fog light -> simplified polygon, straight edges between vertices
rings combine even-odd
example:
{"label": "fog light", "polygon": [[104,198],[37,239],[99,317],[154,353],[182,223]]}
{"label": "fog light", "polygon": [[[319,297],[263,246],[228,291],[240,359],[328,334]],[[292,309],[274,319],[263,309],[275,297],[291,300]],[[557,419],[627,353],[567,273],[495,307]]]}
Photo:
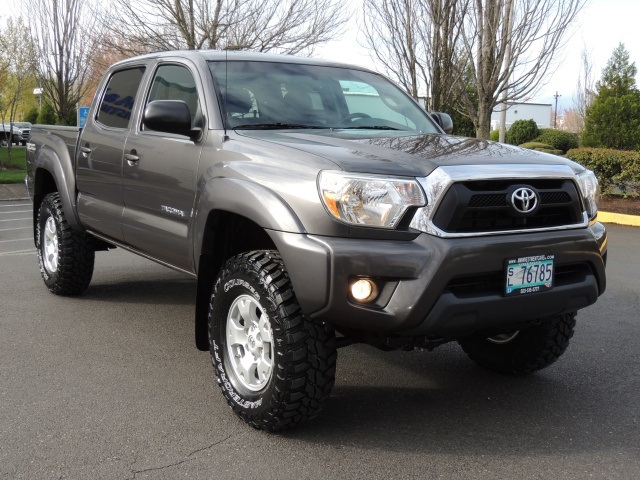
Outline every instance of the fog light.
{"label": "fog light", "polygon": [[377,289],[376,284],[372,281],[368,279],[359,279],[351,284],[351,294],[353,298],[357,301],[361,302],[365,302],[374,299],[377,294]]}

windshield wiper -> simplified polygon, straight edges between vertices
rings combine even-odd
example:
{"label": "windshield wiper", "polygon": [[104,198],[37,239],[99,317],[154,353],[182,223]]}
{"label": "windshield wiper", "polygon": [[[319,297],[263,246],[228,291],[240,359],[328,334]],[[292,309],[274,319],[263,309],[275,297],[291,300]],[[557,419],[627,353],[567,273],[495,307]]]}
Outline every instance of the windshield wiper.
{"label": "windshield wiper", "polygon": [[401,130],[401,129],[393,127],[387,126],[353,126],[349,127],[334,127],[333,129],[337,130],[352,129],[362,129],[381,130],[396,130],[394,131]]}
{"label": "windshield wiper", "polygon": [[233,129],[325,129],[330,127],[300,124],[280,123],[259,123],[255,124],[243,124],[233,127]]}

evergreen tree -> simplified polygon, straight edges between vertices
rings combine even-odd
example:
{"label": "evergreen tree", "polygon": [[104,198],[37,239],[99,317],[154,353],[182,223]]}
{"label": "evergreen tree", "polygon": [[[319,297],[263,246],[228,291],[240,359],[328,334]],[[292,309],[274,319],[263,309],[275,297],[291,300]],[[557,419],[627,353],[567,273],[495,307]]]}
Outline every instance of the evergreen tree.
{"label": "evergreen tree", "polygon": [[57,117],[53,108],[49,102],[44,102],[41,110],[38,116],[37,123],[41,124],[54,125],[57,123]]}
{"label": "evergreen tree", "polygon": [[636,85],[635,78],[637,71],[635,63],[631,63],[629,53],[622,43],[618,45],[603,71],[601,80],[597,84],[597,94],[593,103],[587,110],[582,141],[583,146],[592,147],[601,147],[625,150],[640,150],[640,92]]}
{"label": "evergreen tree", "polygon": [[30,108],[25,115],[24,120],[24,121],[32,123],[32,124],[37,123],[38,119],[39,113],[38,107],[33,106],[35,107]]}

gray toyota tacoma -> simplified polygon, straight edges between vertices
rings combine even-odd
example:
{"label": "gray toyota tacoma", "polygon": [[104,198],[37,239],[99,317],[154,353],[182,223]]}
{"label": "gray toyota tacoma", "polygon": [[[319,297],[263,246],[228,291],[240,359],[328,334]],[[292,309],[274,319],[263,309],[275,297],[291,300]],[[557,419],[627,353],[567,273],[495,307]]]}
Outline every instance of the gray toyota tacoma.
{"label": "gray toyota tacoma", "polygon": [[158,53],[134,58],[113,65],[101,80],[84,129],[34,125],[29,142],[27,187],[34,206],[34,236],[42,278],[50,291],[59,295],[81,294],[91,282],[95,252],[120,247],[197,278],[195,344],[210,353],[218,384],[231,409],[244,421],[257,429],[280,430],[316,416],[329,397],[334,382],[337,348],[361,341],[381,349],[430,349],[456,340],[473,361],[495,371],[518,375],[545,368],[563,354],[573,333],[577,310],[594,303],[605,290],[606,230],[597,220],[598,184],[593,173],[563,158],[495,143],[449,135],[451,120],[446,114],[428,113],[387,79],[367,69],[318,60],[258,54],[195,51]]}

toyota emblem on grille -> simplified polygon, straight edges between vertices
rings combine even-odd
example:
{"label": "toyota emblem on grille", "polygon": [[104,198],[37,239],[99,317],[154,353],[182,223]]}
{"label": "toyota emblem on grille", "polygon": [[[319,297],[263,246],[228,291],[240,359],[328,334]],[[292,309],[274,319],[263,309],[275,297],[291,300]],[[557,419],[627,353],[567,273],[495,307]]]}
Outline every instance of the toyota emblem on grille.
{"label": "toyota emblem on grille", "polygon": [[531,188],[521,187],[514,191],[511,197],[511,203],[516,211],[522,214],[528,214],[533,212],[536,208],[538,204],[538,195]]}

